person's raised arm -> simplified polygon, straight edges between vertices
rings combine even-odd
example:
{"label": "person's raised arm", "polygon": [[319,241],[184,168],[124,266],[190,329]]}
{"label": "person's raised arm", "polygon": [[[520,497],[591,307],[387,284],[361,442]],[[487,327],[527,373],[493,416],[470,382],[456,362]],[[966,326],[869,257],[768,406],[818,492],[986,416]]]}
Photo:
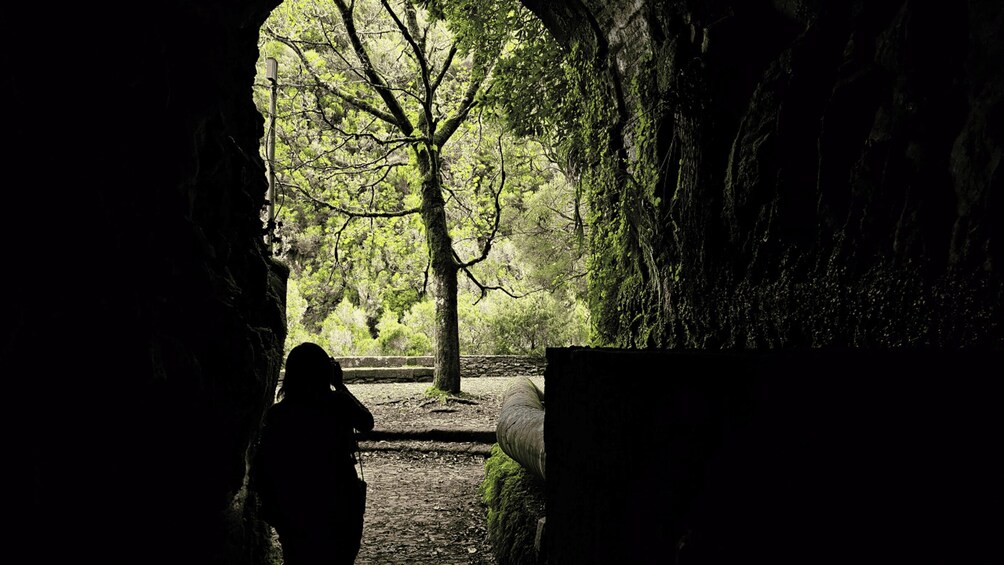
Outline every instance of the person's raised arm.
{"label": "person's raised arm", "polygon": [[336,360],[332,359],[333,371],[331,383],[337,393],[345,395],[349,400],[346,404],[350,407],[349,412],[349,419],[354,429],[364,433],[372,430],[374,426],[374,420],[371,413],[362,402],[357,399],[345,385],[343,381],[343,373],[340,365]]}

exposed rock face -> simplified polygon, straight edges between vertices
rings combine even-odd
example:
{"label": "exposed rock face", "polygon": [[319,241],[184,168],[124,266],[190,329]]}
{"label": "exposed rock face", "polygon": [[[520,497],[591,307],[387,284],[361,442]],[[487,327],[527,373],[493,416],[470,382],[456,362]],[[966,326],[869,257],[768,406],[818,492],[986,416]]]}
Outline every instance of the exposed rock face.
{"label": "exposed rock face", "polygon": [[283,269],[272,266],[263,244],[260,218],[267,183],[258,150],[264,124],[251,99],[259,27],[276,1],[181,1],[147,3],[135,8],[118,5],[26,6],[4,44],[4,105],[7,122],[6,218],[8,303],[4,316],[2,361],[24,445],[4,458],[27,472],[29,480],[13,483],[29,509],[17,523],[30,529],[18,544],[30,562],[187,563],[239,563],[254,558],[254,522],[245,521],[242,492],[246,453],[277,380],[285,334]]}
{"label": "exposed rock face", "polygon": [[526,2],[567,45],[577,44],[608,82],[619,111],[609,127],[615,170],[593,188],[591,203],[601,219],[595,231],[592,309],[604,343],[623,346],[764,348],[839,345],[866,347],[924,346],[1002,346],[1001,228],[1002,76],[1002,14],[1000,3],[975,0],[948,6],[897,0],[873,2],[585,1]]}
{"label": "exposed rock face", "polygon": [[[261,538],[242,501],[245,455],[278,375],[284,333],[282,269],[272,266],[260,237],[265,178],[258,148],[264,125],[251,100],[259,27],[278,0],[173,0],[130,9],[111,4],[23,4],[12,18],[1,55],[6,142],[4,209],[6,303],[0,352],[14,422],[5,459],[15,470],[15,501],[24,511],[16,534],[33,562],[77,562],[83,553],[107,563],[255,563]],[[617,164],[613,182],[600,186],[592,199],[603,215],[596,231],[617,244],[599,249],[594,264],[594,304],[604,340],[619,345],[783,347],[832,344],[1001,346],[1001,275],[1002,19],[1000,3],[988,0],[929,6],[903,0],[865,2],[527,1],[564,41],[585,44],[614,92],[610,147]]]}

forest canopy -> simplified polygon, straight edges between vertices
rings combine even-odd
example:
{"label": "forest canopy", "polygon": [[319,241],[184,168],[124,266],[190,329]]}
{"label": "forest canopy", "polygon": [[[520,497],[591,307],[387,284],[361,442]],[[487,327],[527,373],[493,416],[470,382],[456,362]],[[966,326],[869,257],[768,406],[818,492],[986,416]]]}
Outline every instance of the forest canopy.
{"label": "forest canopy", "polygon": [[[584,302],[585,210],[567,148],[559,144],[561,111],[548,101],[560,87],[562,68],[547,61],[548,52],[557,49],[538,22],[518,2],[421,2],[378,0],[341,1],[285,0],[262,26],[255,99],[268,127],[274,92],[275,126],[263,139],[262,156],[268,161],[267,142],[274,134],[275,216],[273,253],[290,268],[287,345],[313,339],[336,355],[382,354],[433,355],[442,322],[443,300],[434,300],[455,288],[456,339],[462,354],[542,354],[545,347],[588,343],[589,316]],[[264,73],[266,58],[276,59],[278,74],[274,89]]]}

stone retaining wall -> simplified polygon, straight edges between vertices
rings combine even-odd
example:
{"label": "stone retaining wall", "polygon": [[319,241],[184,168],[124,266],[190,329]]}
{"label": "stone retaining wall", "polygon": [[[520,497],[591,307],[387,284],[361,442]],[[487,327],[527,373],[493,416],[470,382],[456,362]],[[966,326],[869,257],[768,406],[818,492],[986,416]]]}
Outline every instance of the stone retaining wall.
{"label": "stone retaining wall", "polygon": [[[533,376],[542,376],[546,365],[545,357],[535,357],[512,355],[466,355],[461,357],[461,374],[463,378],[480,377]],[[434,367],[434,361],[432,356],[418,356],[414,357],[394,356],[356,356],[352,357],[340,357],[339,361],[344,369],[349,369],[375,367]]]}
{"label": "stone retaining wall", "polygon": [[[356,356],[338,358],[344,372],[345,383],[406,382],[433,382],[433,357],[428,356],[405,357],[401,356]],[[543,377],[546,364],[546,358],[512,355],[473,355],[461,357],[461,378],[494,377],[514,377],[518,376]],[[284,371],[281,371],[279,384],[284,376]]]}
{"label": "stone retaining wall", "polygon": [[343,369],[347,369],[365,367],[432,367],[435,359],[431,356],[348,356],[346,357],[338,357],[338,360]]}
{"label": "stone retaining wall", "polygon": [[479,355],[477,356],[461,356],[461,378],[481,377],[543,376],[547,360],[543,357],[533,357],[510,355]]}

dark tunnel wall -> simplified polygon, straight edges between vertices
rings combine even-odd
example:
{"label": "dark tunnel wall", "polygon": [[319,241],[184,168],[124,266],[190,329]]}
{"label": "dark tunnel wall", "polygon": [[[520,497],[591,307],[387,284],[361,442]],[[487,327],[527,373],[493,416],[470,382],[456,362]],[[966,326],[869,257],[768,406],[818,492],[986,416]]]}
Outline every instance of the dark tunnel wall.
{"label": "dark tunnel wall", "polygon": [[1004,134],[1001,3],[977,0],[946,5],[899,0],[846,2],[614,1],[571,0],[562,2],[526,2],[568,46],[575,46],[605,83],[593,90],[608,93],[618,109],[585,123],[610,136],[609,157],[596,156],[584,176],[596,220],[590,275],[591,307],[600,345],[711,348],[770,348],[800,346],[900,347],[1001,347],[1001,153]]}
{"label": "dark tunnel wall", "polygon": [[264,124],[251,99],[259,27],[276,1],[179,1],[20,6],[16,15],[9,12],[2,56],[6,143],[4,276],[7,288],[1,365],[8,381],[17,449],[4,453],[5,466],[25,479],[12,484],[27,510],[15,519],[18,561],[36,563],[240,563],[255,553],[253,523],[245,521],[241,491],[245,473],[245,452],[278,377],[284,337],[284,273],[265,254],[259,217],[267,183],[258,150]]}
{"label": "dark tunnel wall", "polygon": [[996,562],[1001,556],[994,516],[999,505],[1001,465],[996,446],[1002,423],[1000,380],[986,376],[985,367],[1000,366],[1004,353],[922,350],[800,350],[722,351],[560,348],[547,350],[547,408],[544,431],[547,448],[547,562],[551,565],[608,563],[703,565],[746,563],[797,564],[897,563],[927,564]]}
{"label": "dark tunnel wall", "polygon": [[[5,303],[0,350],[11,423],[4,463],[14,476],[15,536],[29,563],[95,557],[106,563],[255,563],[260,536],[243,507],[244,455],[278,375],[284,329],[282,300],[284,272],[266,257],[259,218],[266,186],[258,146],[264,126],[251,101],[258,29],[277,0],[166,0],[127,6],[111,3],[58,5],[24,4],[8,15],[0,66],[6,138],[3,182]],[[615,121],[596,125],[614,133],[611,182],[592,184],[590,195],[600,215],[590,284],[599,336],[613,345],[781,347],[836,344],[1000,347],[1001,10],[997,2],[973,0],[936,6],[902,0],[867,2],[590,1],[526,2],[566,42],[579,41],[598,65],[597,77],[614,93]]]}

